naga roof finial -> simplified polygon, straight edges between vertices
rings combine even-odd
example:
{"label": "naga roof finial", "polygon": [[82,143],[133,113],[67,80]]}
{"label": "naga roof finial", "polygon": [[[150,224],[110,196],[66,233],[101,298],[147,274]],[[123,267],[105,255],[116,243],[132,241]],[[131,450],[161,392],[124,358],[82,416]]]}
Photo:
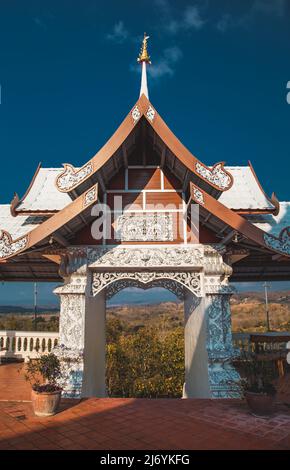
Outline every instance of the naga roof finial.
{"label": "naga roof finial", "polygon": [[144,37],[143,39],[141,48],[140,53],[137,59],[137,62],[140,63],[145,62],[149,64],[151,64],[151,62],[150,57],[148,53],[147,44],[149,37],[144,32]]}

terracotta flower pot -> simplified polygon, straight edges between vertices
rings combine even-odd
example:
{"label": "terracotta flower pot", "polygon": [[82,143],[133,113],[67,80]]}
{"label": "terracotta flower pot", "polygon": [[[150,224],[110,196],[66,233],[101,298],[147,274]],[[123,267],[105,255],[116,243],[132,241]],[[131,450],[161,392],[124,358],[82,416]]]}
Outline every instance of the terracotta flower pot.
{"label": "terracotta flower pot", "polygon": [[52,392],[38,392],[33,390],[31,395],[32,399],[32,403],[35,415],[38,416],[45,417],[54,415],[57,411],[60,403],[61,395],[61,390],[56,391]]}
{"label": "terracotta flower pot", "polygon": [[274,411],[275,395],[268,395],[260,393],[246,392],[245,395],[246,400],[249,407],[252,412],[252,414],[261,417],[269,417]]}

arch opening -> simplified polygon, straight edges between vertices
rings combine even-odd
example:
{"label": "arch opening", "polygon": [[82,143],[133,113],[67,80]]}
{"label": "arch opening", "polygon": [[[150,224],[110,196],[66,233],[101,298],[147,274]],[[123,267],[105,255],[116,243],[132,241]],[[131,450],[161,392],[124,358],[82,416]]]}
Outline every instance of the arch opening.
{"label": "arch opening", "polygon": [[106,385],[108,397],[177,398],[182,398],[185,377],[184,344],[184,316],[183,303],[177,295],[179,291],[158,285],[143,286],[128,282],[125,287],[116,280],[113,293],[109,288],[107,293],[106,334]]}

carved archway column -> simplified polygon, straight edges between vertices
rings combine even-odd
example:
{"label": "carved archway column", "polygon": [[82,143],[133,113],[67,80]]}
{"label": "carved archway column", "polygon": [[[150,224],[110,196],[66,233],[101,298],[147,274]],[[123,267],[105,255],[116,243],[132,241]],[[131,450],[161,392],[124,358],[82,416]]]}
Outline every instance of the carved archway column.
{"label": "carved archway column", "polygon": [[106,306],[105,291],[101,292],[96,297],[91,296],[91,272],[88,270],[86,252],[77,249],[63,255],[60,273],[64,279],[64,285],[54,291],[60,298],[60,324],[59,331],[60,337],[59,346],[54,350],[61,360],[62,374],[60,384],[63,388],[63,396],[75,398],[93,396],[106,397],[105,376],[105,322]]}
{"label": "carved archway column", "polygon": [[240,395],[239,387],[233,383],[239,381],[240,377],[238,373],[232,365],[232,360],[238,356],[239,352],[233,348],[232,341],[231,314],[230,300],[231,296],[236,290],[229,285],[229,278],[232,273],[232,268],[223,261],[218,267],[209,256],[205,269],[205,309],[207,321],[207,329],[206,344],[208,356],[209,388],[210,387],[211,398],[238,398]]}
{"label": "carved archway column", "polygon": [[60,312],[59,335],[59,346],[54,350],[61,362],[62,372],[62,376],[59,383],[63,388],[63,396],[68,397],[77,398],[82,396],[84,361],[85,333],[86,292],[87,284],[87,278],[86,273],[76,275],[67,278],[64,285],[53,290],[60,298]]}

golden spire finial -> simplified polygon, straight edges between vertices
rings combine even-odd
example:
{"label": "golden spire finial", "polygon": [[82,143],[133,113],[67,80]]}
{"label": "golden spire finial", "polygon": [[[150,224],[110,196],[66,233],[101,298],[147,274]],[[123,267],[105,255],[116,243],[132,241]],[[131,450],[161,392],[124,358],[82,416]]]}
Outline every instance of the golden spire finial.
{"label": "golden spire finial", "polygon": [[149,38],[150,37],[145,34],[147,33],[144,33],[144,37],[143,39],[141,48],[140,53],[137,59],[137,62],[140,63],[145,62],[149,64],[151,64],[150,57],[148,53],[147,46],[147,42]]}

